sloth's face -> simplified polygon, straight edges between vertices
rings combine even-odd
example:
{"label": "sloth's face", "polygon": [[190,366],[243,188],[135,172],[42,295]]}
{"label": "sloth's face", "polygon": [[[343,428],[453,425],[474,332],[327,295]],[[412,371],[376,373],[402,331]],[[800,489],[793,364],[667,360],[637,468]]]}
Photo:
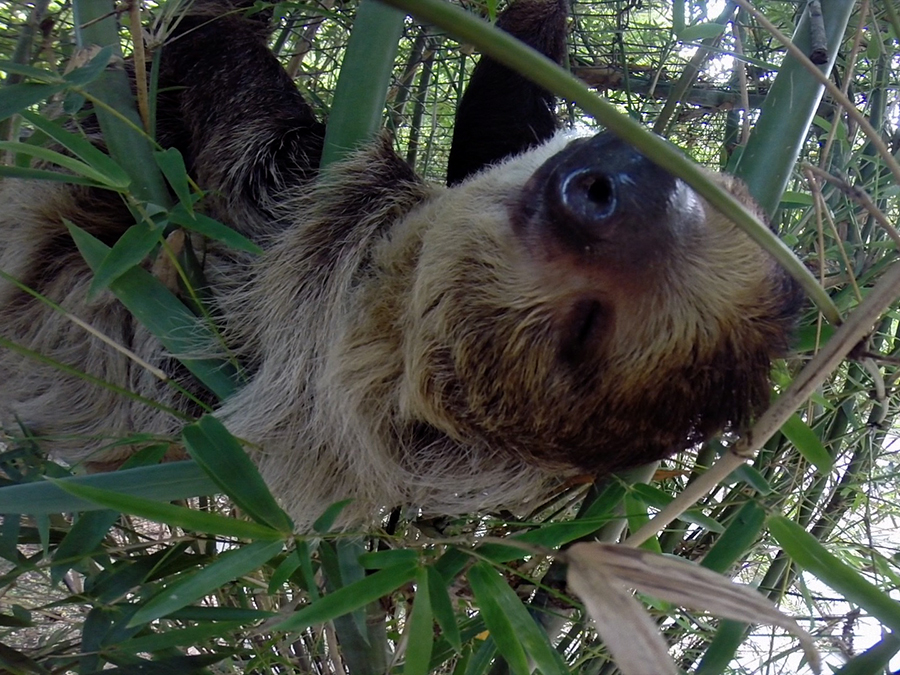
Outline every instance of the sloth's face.
{"label": "sloth's face", "polygon": [[[742,424],[767,399],[769,362],[786,348],[798,302],[796,286],[763,250],[691,189],[606,132],[591,138],[557,137],[545,145],[477,175],[410,213],[403,226],[416,231],[421,243],[403,335],[404,377],[401,406],[407,419],[424,422],[467,444],[485,444],[549,466],[573,466],[588,470],[610,470],[643,463],[692,445],[726,426]],[[750,209],[757,209],[740,183],[723,174],[716,179]]]}

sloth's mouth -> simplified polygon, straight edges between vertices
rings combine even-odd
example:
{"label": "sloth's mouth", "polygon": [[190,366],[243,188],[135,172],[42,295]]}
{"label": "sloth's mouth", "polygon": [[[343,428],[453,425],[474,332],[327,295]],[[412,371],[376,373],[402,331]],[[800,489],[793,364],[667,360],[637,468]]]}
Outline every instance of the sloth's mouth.
{"label": "sloth's mouth", "polygon": [[607,332],[610,324],[610,311],[598,300],[591,298],[576,301],[564,320],[560,348],[560,357],[565,361],[571,363],[580,363],[597,352],[603,337]]}

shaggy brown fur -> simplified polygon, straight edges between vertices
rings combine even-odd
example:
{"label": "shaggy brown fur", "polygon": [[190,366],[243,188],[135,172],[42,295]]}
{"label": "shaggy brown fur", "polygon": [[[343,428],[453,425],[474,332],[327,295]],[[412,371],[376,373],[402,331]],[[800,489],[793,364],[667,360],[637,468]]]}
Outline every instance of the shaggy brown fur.
{"label": "shaggy brown fur", "polygon": [[[331,502],[352,496],[350,520],[369,521],[384,507],[407,503],[431,513],[457,513],[525,502],[569,474],[611,471],[661,458],[699,442],[728,424],[741,425],[767,398],[769,361],[784,350],[798,296],[792,282],[760,248],[678,180],[643,181],[619,197],[626,214],[599,239],[573,245],[548,202],[535,200],[552,168],[579,147],[564,133],[447,189],[423,184],[383,139],[332,168],[315,183],[307,181],[321,149],[321,128],[265,47],[257,30],[238,18],[224,18],[200,27],[165,50],[164,73],[170,83],[185,85],[175,117],[185,132],[181,148],[202,184],[213,193],[209,212],[265,244],[266,254],[254,261],[211,246],[205,268],[229,342],[243,357],[252,379],[217,412],[236,435],[245,440],[266,481],[303,528]],[[109,195],[81,188],[4,181],[0,195],[0,266],[156,366],[188,382],[180,368],[108,293],[86,301],[90,276],[60,224],[64,217],[111,241],[128,226],[128,213]],[[103,445],[126,434],[149,432],[177,438],[179,419],[8,351],[0,355],[0,407],[8,423],[16,416],[45,439],[48,450],[71,460],[109,460],[131,451]],[[0,332],[18,344],[187,413],[197,412],[182,396],[45,305],[6,283],[0,289]],[[733,178],[717,179],[751,209],[753,201]],[[635,218],[656,193],[660,217]],[[546,8],[547,0],[527,0],[520,4]]]}

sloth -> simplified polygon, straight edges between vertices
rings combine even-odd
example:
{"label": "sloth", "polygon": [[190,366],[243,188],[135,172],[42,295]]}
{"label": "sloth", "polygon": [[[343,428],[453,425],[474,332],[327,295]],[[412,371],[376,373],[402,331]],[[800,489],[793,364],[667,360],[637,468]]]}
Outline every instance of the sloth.
{"label": "sloth", "polygon": [[[490,58],[479,61],[459,108],[445,187],[425,183],[394,151],[383,135],[317,175],[325,129],[268,49],[260,20],[226,12],[211,19],[194,9],[163,48],[158,139],[182,152],[191,173],[205,190],[204,211],[260,244],[265,252],[256,257],[208,242],[203,262],[208,295],[224,339],[241,360],[247,383],[226,401],[217,402],[108,291],[88,298],[91,276],[62,223],[69,220],[111,245],[133,221],[118,195],[81,185],[5,180],[0,189],[0,268],[170,376],[163,381],[36,298],[9,282],[0,286],[0,332],[8,341],[162,405],[155,407],[11,350],[0,350],[0,414],[8,429],[22,423],[52,455],[98,468],[120,462],[141,445],[117,440],[147,433],[176,441],[183,421],[165,408],[197,416],[197,401],[215,403],[216,414],[246,446],[268,485],[302,530],[332,502],[351,498],[346,520],[369,523],[387,508],[403,505],[431,514],[458,514],[530,503],[571,476],[613,472],[670,456],[726,429],[744,426],[768,399],[770,362],[787,350],[799,303],[798,287],[767,253],[686,185],[607,131],[590,137],[557,130],[553,96]],[[517,0],[499,19],[500,26],[559,63],[565,52],[566,0]],[[763,218],[744,186],[731,176],[716,174],[714,180]]]}

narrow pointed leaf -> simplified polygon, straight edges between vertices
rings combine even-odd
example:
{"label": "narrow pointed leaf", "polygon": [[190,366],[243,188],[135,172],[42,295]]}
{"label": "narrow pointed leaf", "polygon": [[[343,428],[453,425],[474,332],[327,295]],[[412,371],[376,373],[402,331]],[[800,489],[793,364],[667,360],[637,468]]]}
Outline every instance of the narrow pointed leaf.
{"label": "narrow pointed leaf", "polygon": [[850,603],[857,604],[896,633],[900,633],[900,604],[879,588],[864,578],[860,573],[826,550],[815,538],[794,522],[781,516],[771,516],[767,522],[770,532],[794,562],[835,590]]}
{"label": "narrow pointed leaf", "polygon": [[416,577],[416,594],[409,622],[408,637],[403,675],[428,675],[434,636],[432,606],[426,568],[422,567],[418,571]]}
{"label": "narrow pointed leaf", "polygon": [[443,633],[444,637],[457,653],[462,652],[462,643],[459,628],[444,578],[433,566],[426,567],[427,575],[427,581],[429,588],[429,595],[434,616]]}
{"label": "narrow pointed leaf", "polygon": [[274,498],[256,468],[239,443],[216,417],[207,415],[195,423],[184,427],[183,434],[186,446],[191,456],[220,488],[249,516],[256,521],[286,533],[293,532],[293,523]]}
{"label": "narrow pointed leaf", "polygon": [[44,481],[8,486],[0,488],[0,513],[16,513],[38,515],[99,509],[104,507],[77,497],[63,489],[63,485],[73,484],[114,491],[126,495],[161,501],[168,501],[218,493],[218,488],[192,460],[121,471],[60,479],[54,482]]}
{"label": "narrow pointed leaf", "polygon": [[[176,356],[196,378],[221,399],[228,398],[237,388],[239,377],[233,365],[229,362],[210,358],[192,358],[192,355],[208,353],[210,345],[218,343],[208,325],[203,323],[157,279],[145,270],[136,267],[129,270],[116,279],[110,287],[117,297],[162,344],[168,352]],[[67,221],[69,231],[82,255],[93,270],[97,269],[111,249],[82,229]]]}
{"label": "narrow pointed leaf", "polygon": [[823,474],[828,474],[833,466],[833,459],[821,442],[819,437],[795,412],[781,428],[782,433],[786,436],[805,459],[815,466]]}
{"label": "narrow pointed leaf", "polygon": [[44,117],[24,110],[22,116],[31,124],[81,159],[99,173],[107,177],[106,184],[124,189],[130,184],[130,179],[125,171],[110,157],[95,146],[83,136],[70,132],[57,123],[49,120]]}
{"label": "narrow pointed leaf", "polygon": [[128,186],[118,184],[112,179],[81,161],[46,148],[19,142],[7,141],[0,141],[0,150],[5,150],[19,154],[34,157],[43,161],[51,163],[68,170],[75,174],[89,179],[101,185],[118,190]]}
{"label": "narrow pointed leaf", "polygon": [[95,271],[95,275],[90,287],[89,295],[93,295],[106,288],[114,281],[138,265],[159,245],[162,228],[144,223],[138,223],[128,228],[116,242]]}
{"label": "narrow pointed leaf", "polygon": [[5,119],[16,113],[20,112],[37,103],[53,96],[66,88],[66,84],[45,84],[26,82],[3,87],[0,99],[0,120]]}
{"label": "narrow pointed leaf", "polygon": [[239,538],[272,539],[282,539],[282,533],[259,524],[234,519],[215,514],[124,494],[59,480],[52,480],[57,486],[81,499],[95,503],[105,508],[119,511],[186,530]]}
{"label": "narrow pointed leaf", "polygon": [[192,214],[192,199],[186,167],[181,153],[175,148],[169,148],[162,151],[154,151],[153,157],[179,201],[188,212]]}
{"label": "narrow pointed leaf", "polygon": [[224,224],[214,219],[199,213],[188,213],[182,205],[179,205],[169,213],[169,220],[188,229],[199,233],[211,239],[223,242],[232,248],[256,254],[262,253],[262,248],[240,233]]}
{"label": "narrow pointed leaf", "polygon": [[137,626],[167,615],[188,605],[213,592],[221,586],[257,569],[283,550],[283,541],[256,542],[222,554],[219,558],[196,573],[172,583],[138,610],[129,622],[129,626]]}
{"label": "narrow pointed leaf", "polygon": [[274,630],[287,631],[300,631],[308,627],[326,622],[348,614],[391,593],[414,578],[418,567],[417,563],[402,563],[396,566],[384,569],[320,598],[286,619],[270,627]]}
{"label": "narrow pointed leaf", "polygon": [[92,186],[97,187],[103,187],[103,185],[92,179],[67,173],[16,166],[6,166],[0,165],[0,177],[7,177],[24,179],[29,180],[46,180],[50,181]]}
{"label": "narrow pointed leaf", "polygon": [[550,644],[546,633],[539,627],[522,602],[498,572],[489,563],[481,562],[473,566],[468,573],[468,578],[486,624],[500,651],[514,672],[529,675],[528,658],[546,675],[561,671],[559,657]]}

